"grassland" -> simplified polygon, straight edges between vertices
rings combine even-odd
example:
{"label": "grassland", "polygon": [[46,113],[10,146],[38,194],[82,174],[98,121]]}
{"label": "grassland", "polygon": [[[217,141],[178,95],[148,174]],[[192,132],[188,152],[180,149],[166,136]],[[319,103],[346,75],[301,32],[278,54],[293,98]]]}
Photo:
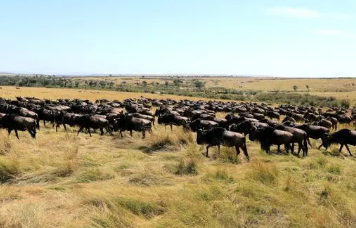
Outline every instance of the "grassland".
{"label": "grassland", "polygon": [[[62,129],[57,133],[51,128],[42,127],[35,141],[26,133],[20,133],[20,141],[12,134],[9,138],[4,130],[0,130],[0,221],[0,227],[334,227],[356,227],[356,159],[344,153],[339,154],[334,146],[328,152],[311,149],[308,158],[303,159],[290,155],[267,155],[259,149],[259,144],[248,142],[248,148],[251,158],[250,163],[241,155],[236,159],[234,151],[224,148],[218,158],[204,158],[204,148],[195,144],[195,135],[175,128],[173,132],[158,125],[153,134],[143,140],[138,132],[131,138],[128,134],[122,139],[118,136],[76,135],[73,128],[67,132]],[[0,96],[10,98],[17,96],[33,96],[52,99],[61,98],[80,98],[93,100],[101,98],[114,99],[123,99],[129,97],[150,96],[167,98],[167,95],[122,93],[106,91],[86,91],[71,89],[50,89],[1,87]],[[352,152],[356,154],[356,148],[351,148]],[[313,142],[314,149],[319,142]],[[211,155],[217,150],[211,149]]]}
{"label": "grassland", "polygon": [[[183,81],[183,84],[195,79],[203,81],[207,88],[217,87],[221,87],[246,91],[250,90],[257,91],[257,90],[267,92],[275,91],[286,92],[295,92],[293,88],[294,85],[298,87],[296,92],[303,93],[309,93],[313,95],[326,96],[333,96],[339,99],[345,99],[356,100],[356,78],[285,78],[263,77],[185,77],[179,77],[179,79]],[[82,77],[78,78],[74,77],[75,80],[92,80],[113,82],[118,85],[125,81],[128,84],[134,84],[138,83],[140,84],[145,80],[149,85],[153,82],[163,84],[167,81],[172,84],[174,80],[178,78],[174,77]]]}

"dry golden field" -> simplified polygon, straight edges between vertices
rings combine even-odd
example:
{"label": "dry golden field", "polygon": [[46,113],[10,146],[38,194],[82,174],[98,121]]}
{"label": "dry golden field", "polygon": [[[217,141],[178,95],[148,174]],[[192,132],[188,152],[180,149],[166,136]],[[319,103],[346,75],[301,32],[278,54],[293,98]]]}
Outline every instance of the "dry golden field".
{"label": "dry golden field", "polygon": [[[204,148],[195,145],[195,133],[186,133],[176,127],[171,131],[159,125],[146,139],[141,139],[141,134],[135,132],[132,138],[127,133],[123,139],[118,136],[105,136],[81,134],[77,136],[74,128],[65,133],[63,127],[57,134],[52,127],[42,125],[35,141],[27,133],[21,132],[19,141],[13,134],[9,137],[4,130],[0,130],[0,211],[0,227],[176,227],[356,227],[356,159],[343,152],[339,154],[334,146],[328,152],[311,149],[308,157],[304,159],[289,155],[266,155],[256,143],[247,142],[251,159],[248,163],[241,153],[237,159],[233,150],[223,148],[221,153],[216,159],[203,157]],[[163,95],[125,93],[102,91],[92,91],[65,89],[24,88],[2,87],[0,97],[13,98],[17,96],[32,96],[51,99],[63,98],[102,99],[120,99],[142,96],[164,98],[182,98]],[[212,156],[217,151],[215,147],[209,151]],[[312,141],[314,148],[321,142]],[[356,156],[356,148],[350,149]]]}
{"label": "dry golden field", "polygon": [[[333,96],[339,99],[349,99],[355,101],[356,99],[356,78],[319,78],[321,79],[313,78],[309,79],[303,78],[298,79],[294,78],[288,78],[244,77],[179,77],[185,83],[186,83],[194,79],[198,79],[204,82],[206,87],[222,87],[241,90],[258,90],[267,92],[268,91],[294,91],[292,86],[296,85],[298,88],[297,92],[305,93],[307,92],[314,95],[327,96]],[[128,84],[142,83],[142,81],[146,81],[149,85],[152,82],[157,82],[163,85],[167,80],[171,83],[176,77],[167,78],[167,77],[116,77],[74,77],[75,80],[85,80],[112,81],[116,84],[120,84],[124,81]]]}

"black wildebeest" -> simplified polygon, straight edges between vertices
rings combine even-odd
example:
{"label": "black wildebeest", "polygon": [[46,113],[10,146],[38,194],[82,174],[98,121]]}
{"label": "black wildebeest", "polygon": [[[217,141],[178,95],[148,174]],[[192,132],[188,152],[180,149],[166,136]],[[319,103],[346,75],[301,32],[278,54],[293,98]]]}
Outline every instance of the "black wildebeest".
{"label": "black wildebeest", "polygon": [[30,133],[31,137],[35,138],[36,136],[36,128],[37,124],[36,120],[30,117],[25,117],[15,114],[8,114],[3,117],[2,117],[0,121],[2,127],[8,130],[9,136],[12,130],[14,130],[17,138],[19,139],[18,132],[19,131],[26,131],[26,130]]}
{"label": "black wildebeest", "polygon": [[115,123],[114,128],[115,131],[119,130],[120,132],[121,137],[123,137],[122,132],[125,131],[130,131],[130,135],[132,136],[132,131],[137,131],[142,132],[142,137],[145,138],[145,133],[147,130],[150,134],[152,131],[152,122],[146,119],[137,118],[130,115],[121,113],[119,118],[115,119]]}
{"label": "black wildebeest", "polygon": [[187,125],[186,127],[194,132],[196,132],[200,129],[205,130],[211,129],[215,127],[219,127],[219,125],[218,123],[214,121],[206,120],[196,119]]}
{"label": "black wildebeest", "polygon": [[278,112],[274,111],[267,111],[266,114],[266,116],[272,119],[274,118],[278,120],[280,119],[280,114]]}
{"label": "black wildebeest", "polygon": [[275,129],[280,130],[286,131],[292,134],[293,134],[293,138],[291,142],[292,143],[292,147],[291,150],[294,155],[294,143],[297,143],[298,145],[298,156],[302,148],[303,152],[303,157],[306,157],[308,153],[308,144],[307,140],[308,138],[307,134],[304,130],[292,127],[281,125],[275,127]]}
{"label": "black wildebeest", "polygon": [[40,128],[39,123],[39,121],[38,114],[25,108],[19,107],[13,107],[10,112],[10,113],[14,113],[24,117],[29,117],[35,120],[36,122],[36,128],[38,129]]}
{"label": "black wildebeest", "polygon": [[258,140],[261,144],[261,148],[267,151],[266,152],[266,153],[270,154],[270,146],[273,145],[277,145],[278,151],[278,153],[281,153],[280,149],[280,145],[284,144],[286,151],[289,152],[290,144],[293,140],[293,135],[292,133],[280,130],[277,130],[271,127],[258,128],[254,127],[250,133],[249,136],[250,140],[253,141]]}
{"label": "black wildebeest", "polygon": [[223,145],[229,147],[235,147],[236,151],[236,155],[237,157],[240,153],[240,147],[243,151],[245,156],[249,161],[249,157],[246,144],[246,139],[244,135],[238,133],[232,132],[220,127],[216,127],[209,130],[203,130],[199,129],[197,132],[197,144],[201,145],[206,144],[207,144],[206,151],[206,157],[208,157],[208,153],[209,147],[216,146],[218,147],[218,153],[220,153],[220,146]]}
{"label": "black wildebeest", "polygon": [[[303,125],[297,125],[293,127],[295,127],[303,130],[307,133],[308,139],[308,143],[311,147],[310,139],[308,138],[317,139],[322,139],[325,135],[326,134],[330,132],[329,129],[326,128],[321,126],[305,124],[301,124]],[[320,149],[322,145],[321,144],[318,148]]]}
{"label": "black wildebeest", "polygon": [[327,149],[332,144],[339,144],[341,145],[339,151],[340,153],[342,149],[344,145],[345,146],[351,157],[352,155],[348,146],[348,145],[352,145],[355,146],[356,144],[356,131],[354,131],[347,129],[342,129],[338,131],[329,135],[324,135],[326,136],[322,138],[323,143],[321,144]]}
{"label": "black wildebeest", "polygon": [[80,127],[79,128],[77,135],[85,128],[89,133],[90,137],[91,135],[90,127],[91,128],[95,130],[99,128],[102,136],[104,133],[103,129],[106,129],[107,132],[111,133],[110,127],[109,125],[109,121],[104,118],[98,116],[86,114],[85,115],[79,116],[72,116],[73,119],[74,117],[74,124]]}
{"label": "black wildebeest", "polygon": [[250,133],[250,132],[254,126],[258,128],[259,127],[265,127],[270,126],[266,123],[256,122],[248,121],[250,120],[246,120],[238,124],[233,124],[231,125],[229,130],[234,132],[243,133],[246,135]]}
{"label": "black wildebeest", "polygon": [[164,124],[166,129],[167,124],[168,126],[169,124],[172,131],[173,129],[172,125],[179,126],[186,126],[189,122],[189,118],[178,115],[177,115],[170,113],[165,113],[161,115],[159,115],[158,120],[158,124]]}

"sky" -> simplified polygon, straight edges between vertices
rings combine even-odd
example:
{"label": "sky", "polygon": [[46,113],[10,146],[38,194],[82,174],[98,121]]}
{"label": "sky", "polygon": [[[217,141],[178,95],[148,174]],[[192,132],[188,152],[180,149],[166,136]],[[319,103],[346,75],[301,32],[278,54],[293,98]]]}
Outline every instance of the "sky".
{"label": "sky", "polygon": [[59,74],[189,74],[240,75],[302,77],[356,77],[356,0],[175,0],[62,0],[58,1],[38,0],[28,0],[18,1],[0,0],[0,72]]}

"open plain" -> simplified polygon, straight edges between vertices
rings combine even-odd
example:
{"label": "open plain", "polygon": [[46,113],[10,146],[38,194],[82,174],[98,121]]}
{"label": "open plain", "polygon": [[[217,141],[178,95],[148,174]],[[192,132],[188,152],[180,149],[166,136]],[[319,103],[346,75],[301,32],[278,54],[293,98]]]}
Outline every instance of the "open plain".
{"label": "open plain", "polygon": [[[333,146],[326,151],[315,149],[321,142],[313,139],[308,158],[303,158],[284,153],[268,155],[260,149],[259,144],[248,140],[247,147],[252,161],[248,162],[242,154],[236,157],[234,150],[223,147],[219,156],[204,157],[205,148],[196,144],[196,133],[182,131],[181,127],[173,126],[173,131],[156,123],[153,133],[142,139],[141,134],[135,131],[132,137],[126,132],[122,139],[117,132],[112,136],[95,134],[91,137],[87,134],[76,134],[77,128],[70,128],[66,131],[61,127],[57,133],[50,123],[43,127],[42,123],[35,140],[27,132],[21,132],[19,141],[12,133],[9,137],[5,130],[0,131],[0,221],[0,227],[334,227],[356,227],[356,159],[345,151],[338,153],[338,146]],[[97,99],[120,100],[143,97],[162,99],[202,99],[159,94],[129,93],[100,90],[11,87],[3,86],[0,90],[0,97],[11,99],[27,96],[55,100],[59,98],[70,99],[88,99],[94,102]],[[339,128],[353,128],[352,125],[339,125]],[[216,115],[223,118],[227,113],[220,112]],[[212,148],[210,154],[217,153],[216,148]],[[353,96],[354,91],[350,91],[346,97]],[[356,149],[351,147],[351,151],[356,155]]]}

